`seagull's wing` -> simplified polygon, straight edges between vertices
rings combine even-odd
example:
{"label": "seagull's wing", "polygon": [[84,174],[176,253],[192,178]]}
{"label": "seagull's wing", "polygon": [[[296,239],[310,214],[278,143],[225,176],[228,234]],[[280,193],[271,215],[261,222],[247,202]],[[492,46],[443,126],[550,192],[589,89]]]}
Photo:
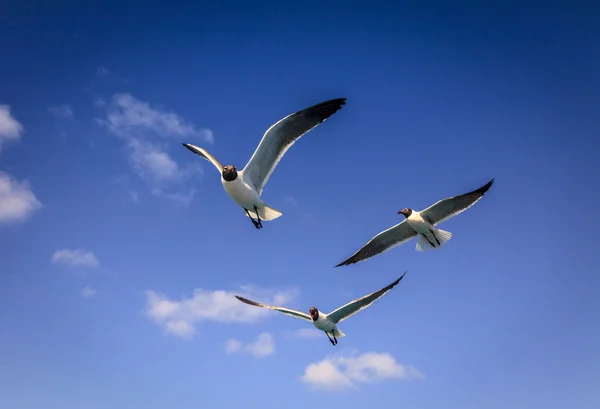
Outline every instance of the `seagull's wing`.
{"label": "seagull's wing", "polygon": [[192,152],[198,155],[211,162],[219,171],[219,173],[222,173],[223,169],[223,165],[213,156],[205,150],[204,149],[191,144],[185,143],[181,144]]}
{"label": "seagull's wing", "polygon": [[260,195],[273,170],[289,148],[301,137],[335,113],[345,104],[347,98],[338,98],[317,104],[287,116],[270,127],[265,133],[257,148],[242,172],[244,181],[253,187]]}
{"label": "seagull's wing", "polygon": [[368,242],[353,255],[346,260],[335,266],[336,267],[354,264],[372,257],[387,251],[398,245],[402,244],[417,235],[417,232],[411,228],[409,224],[405,220],[400,223],[386,230],[379,233]]}
{"label": "seagull's wing", "polygon": [[451,197],[441,200],[424,210],[420,212],[422,217],[433,225],[435,225],[456,215],[466,210],[472,206],[483,197],[483,196],[490,188],[494,182],[494,178],[488,182],[488,183],[481,187],[468,193]]}
{"label": "seagull's wing", "polygon": [[402,276],[387,286],[377,291],[353,301],[339,308],[327,315],[328,319],[337,324],[371,305],[375,301],[384,295],[399,283],[407,272],[405,271]]}
{"label": "seagull's wing", "polygon": [[239,300],[247,304],[254,306],[275,310],[287,315],[289,315],[298,318],[304,319],[312,322],[310,315],[302,312],[290,309],[284,307],[272,306],[249,300],[243,297],[235,295],[235,297]]}

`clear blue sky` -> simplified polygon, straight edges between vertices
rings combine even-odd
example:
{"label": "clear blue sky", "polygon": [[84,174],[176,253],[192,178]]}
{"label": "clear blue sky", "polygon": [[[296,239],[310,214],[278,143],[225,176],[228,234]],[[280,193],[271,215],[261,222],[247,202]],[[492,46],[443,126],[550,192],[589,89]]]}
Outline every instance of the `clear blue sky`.
{"label": "clear blue sky", "polygon": [[[594,202],[599,199],[597,154],[600,125],[599,7],[456,4],[350,6],[348,2],[232,3],[203,2],[195,6],[163,2],[60,2],[8,1],[0,5],[0,405],[8,409],[129,409],[379,407],[426,409],[590,409],[600,407],[600,282]],[[213,167],[181,146],[182,141],[204,146],[221,161],[243,167],[267,128],[285,115],[336,96],[349,98],[344,108],[291,147],[262,192],[265,200],[284,214],[258,232],[224,192]],[[402,220],[397,211],[405,207],[421,209],[442,198],[479,187],[494,176],[497,182],[479,204],[441,226],[455,234],[447,246],[435,252],[418,253],[413,241],[355,266],[332,268],[378,232]],[[242,293],[264,302],[280,301],[305,312],[312,304],[326,312],[390,283],[408,268],[406,278],[380,301],[339,326],[346,335],[335,348],[306,322],[241,304],[231,296]]]}

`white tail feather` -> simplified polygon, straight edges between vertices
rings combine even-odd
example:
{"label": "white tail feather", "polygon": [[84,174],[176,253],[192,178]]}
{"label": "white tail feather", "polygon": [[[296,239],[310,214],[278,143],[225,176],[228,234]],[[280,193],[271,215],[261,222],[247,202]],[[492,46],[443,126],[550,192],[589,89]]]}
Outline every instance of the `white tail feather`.
{"label": "white tail feather", "polygon": [[346,335],[343,332],[336,328],[335,331],[335,337],[338,338],[344,337]]}
{"label": "white tail feather", "polygon": [[[262,207],[258,208],[260,219],[266,221],[270,221],[275,219],[281,216],[282,212],[269,206],[265,204]],[[254,210],[250,210],[249,213],[252,217],[256,219],[257,218],[256,213]],[[245,209],[244,212],[245,214]]]}
{"label": "white tail feather", "polygon": [[[441,244],[438,245],[434,237],[430,236],[428,241],[422,234],[419,234],[418,239],[416,246],[416,250],[421,252],[439,248],[445,244],[453,237],[451,232],[439,229],[434,229],[435,235]],[[430,240],[435,246],[435,247],[430,244]]]}

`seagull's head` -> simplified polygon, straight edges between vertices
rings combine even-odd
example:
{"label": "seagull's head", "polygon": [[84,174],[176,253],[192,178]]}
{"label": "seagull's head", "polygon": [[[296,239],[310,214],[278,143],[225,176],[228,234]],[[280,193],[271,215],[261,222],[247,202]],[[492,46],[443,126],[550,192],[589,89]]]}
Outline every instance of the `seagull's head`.
{"label": "seagull's head", "polygon": [[237,171],[235,166],[231,165],[227,165],[223,168],[222,175],[224,180],[227,181],[232,181],[236,179],[237,177]]}
{"label": "seagull's head", "polygon": [[413,210],[409,208],[405,208],[400,211],[397,213],[403,215],[407,218],[412,214]]}
{"label": "seagull's head", "polygon": [[309,309],[309,313],[314,322],[315,321],[317,320],[319,316],[319,312],[317,308],[315,307],[310,307]]}

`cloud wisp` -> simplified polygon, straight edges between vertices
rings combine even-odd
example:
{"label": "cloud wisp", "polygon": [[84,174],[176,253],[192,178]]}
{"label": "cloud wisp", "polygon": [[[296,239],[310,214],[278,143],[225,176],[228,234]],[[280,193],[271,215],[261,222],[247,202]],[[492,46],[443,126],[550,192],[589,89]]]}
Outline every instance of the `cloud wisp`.
{"label": "cloud wisp", "polygon": [[245,345],[240,341],[236,339],[231,339],[226,342],[225,347],[225,352],[230,355],[240,352],[245,352],[257,358],[263,358],[275,353],[275,345],[273,337],[270,333],[263,332],[258,335],[254,341]]}
{"label": "cloud wisp", "polygon": [[2,145],[8,142],[13,141],[17,141],[21,139],[21,134],[24,130],[22,124],[13,117],[11,113],[11,106],[4,104],[0,104],[0,153],[2,150]]}
{"label": "cloud wisp", "polygon": [[213,133],[208,129],[198,128],[185,120],[175,113],[152,106],[147,102],[138,99],[128,93],[120,93],[114,95],[109,103],[105,103],[98,107],[106,109],[106,117],[96,120],[111,133],[121,138],[129,150],[129,158],[133,171],[143,180],[147,183],[153,194],[178,201],[183,194],[187,199],[178,203],[189,204],[192,197],[189,193],[173,192],[164,192],[169,188],[180,185],[192,175],[203,171],[198,161],[191,162],[190,166],[182,167],[170,156],[167,150],[167,146],[180,146],[171,142],[165,144],[165,139],[172,138],[200,139],[209,143],[214,143]]}
{"label": "cloud wisp", "polygon": [[424,379],[423,375],[415,367],[399,364],[390,353],[367,352],[360,355],[356,353],[334,355],[307,366],[300,380],[311,388],[334,392],[357,388],[361,384],[374,383],[383,381]]}
{"label": "cloud wisp", "polygon": [[237,291],[195,289],[191,297],[178,300],[173,300],[163,294],[150,290],[146,291],[147,302],[145,310],[146,316],[163,329],[164,332],[188,340],[193,338],[197,333],[196,325],[204,321],[208,321],[220,323],[252,323],[270,315],[268,310],[257,308],[249,308],[234,297],[236,295],[251,297],[260,297],[268,302],[280,305],[291,301],[296,298],[299,293],[298,289],[284,289],[280,290],[262,289],[252,286],[244,286]]}
{"label": "cloud wisp", "polygon": [[20,181],[14,178],[6,172],[0,171],[0,224],[5,224],[17,222],[22,222],[30,218],[33,213],[43,207],[41,203],[33,192],[27,181]]}
{"label": "cloud wisp", "polygon": [[[26,221],[36,211],[42,208],[43,206],[31,189],[29,182],[25,180],[21,181],[16,179],[8,173],[0,170],[0,224],[6,224]],[[1,154],[3,145],[20,140],[21,135],[24,131],[22,124],[12,116],[10,106],[4,104],[0,106],[0,152]]]}
{"label": "cloud wisp", "polygon": [[67,104],[61,104],[63,105],[53,106],[49,107],[48,110],[49,112],[58,118],[67,119],[73,119],[74,115],[73,110],[71,106]]}
{"label": "cloud wisp", "polygon": [[94,289],[88,286],[85,286],[81,291],[81,297],[85,299],[94,297],[97,291]]}
{"label": "cloud wisp", "polygon": [[53,263],[63,264],[73,268],[83,267],[84,268],[96,268],[100,267],[100,262],[93,252],[82,249],[62,249],[54,252],[51,259]]}

